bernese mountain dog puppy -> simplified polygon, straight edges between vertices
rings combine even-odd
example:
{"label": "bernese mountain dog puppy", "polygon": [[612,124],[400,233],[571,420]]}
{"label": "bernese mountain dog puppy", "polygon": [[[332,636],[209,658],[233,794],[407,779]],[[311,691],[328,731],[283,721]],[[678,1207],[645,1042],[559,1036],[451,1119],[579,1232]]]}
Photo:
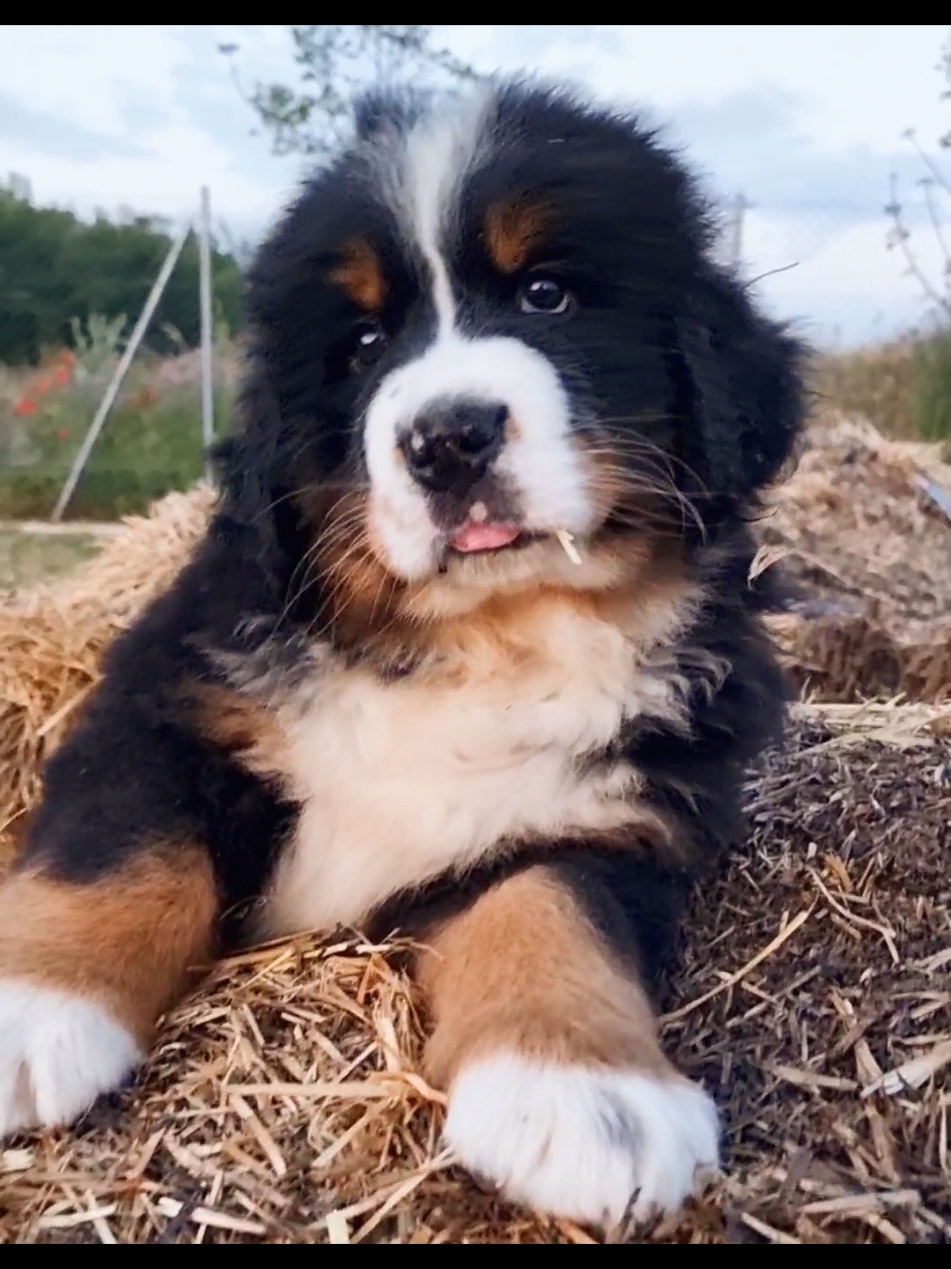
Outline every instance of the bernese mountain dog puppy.
{"label": "bernese mountain dog puppy", "polygon": [[709,1095],[675,1068],[661,1047],[650,997],[697,869],[739,836],[743,772],[781,724],[783,681],[760,618],[768,599],[749,580],[756,499],[788,458],[801,420],[799,346],[713,258],[714,224],[689,173],[637,120],[532,83],[497,82],[462,96],[377,95],[362,104],[352,145],[308,183],[260,252],[247,286],[251,352],[238,432],[220,449],[221,498],[205,538],[176,582],[109,651],[102,682],[45,772],[44,792],[15,869],[0,891],[0,1134],[71,1120],[127,1077],[145,1053],[157,1021],[215,955],[238,940],[344,926],[413,936],[414,967],[431,1022],[425,1075],[449,1093],[445,1135],[460,1161],[513,1198],[563,1216],[601,1224],[678,1208],[718,1158],[717,1112]]}

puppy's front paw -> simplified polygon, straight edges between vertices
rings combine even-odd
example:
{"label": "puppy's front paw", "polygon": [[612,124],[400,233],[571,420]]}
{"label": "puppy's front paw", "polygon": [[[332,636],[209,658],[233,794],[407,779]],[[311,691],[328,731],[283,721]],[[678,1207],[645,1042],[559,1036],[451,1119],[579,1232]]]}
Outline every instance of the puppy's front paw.
{"label": "puppy's front paw", "polygon": [[142,1057],[134,1037],[101,1005],[67,992],[40,987],[14,979],[0,979],[0,1138],[20,1129],[68,1123],[88,1109],[100,1094],[117,1088]]}
{"label": "puppy's front paw", "polygon": [[678,1076],[663,1079],[638,1070],[562,1066],[505,1052],[465,1066],[451,1087],[445,1134],[450,1145],[466,1168],[496,1183],[508,1197],[549,1213],[608,1228],[620,1223],[628,1210],[638,1222],[679,1209],[705,1174],[716,1170],[718,1158],[717,1110],[701,1087]]}

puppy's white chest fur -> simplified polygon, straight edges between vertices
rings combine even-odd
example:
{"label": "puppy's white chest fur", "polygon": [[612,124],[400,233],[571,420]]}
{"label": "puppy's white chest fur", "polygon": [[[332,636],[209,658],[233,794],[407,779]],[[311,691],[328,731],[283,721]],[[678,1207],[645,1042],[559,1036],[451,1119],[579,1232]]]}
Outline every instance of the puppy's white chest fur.
{"label": "puppy's white chest fur", "polygon": [[273,934],[356,923],[390,895],[486,857],[504,839],[551,838],[645,822],[650,813],[638,805],[638,774],[626,767],[600,773],[582,772],[578,758],[613,739],[623,721],[645,711],[670,716],[678,712],[678,693],[669,676],[641,667],[633,641],[621,628],[567,601],[536,610],[517,632],[477,627],[443,656],[434,672],[385,684],[364,669],[334,669],[314,684],[305,707],[287,708],[282,720],[289,748],[291,791],[303,806],[295,837],[277,869],[263,924]]}

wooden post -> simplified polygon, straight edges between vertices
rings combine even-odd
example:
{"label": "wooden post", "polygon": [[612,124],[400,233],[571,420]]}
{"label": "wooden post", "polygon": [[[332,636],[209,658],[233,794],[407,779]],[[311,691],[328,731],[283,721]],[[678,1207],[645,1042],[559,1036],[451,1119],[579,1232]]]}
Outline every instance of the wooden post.
{"label": "wooden post", "polygon": [[214,440],[213,344],[214,337],[213,322],[210,213],[210,195],[207,187],[202,187],[199,241],[201,343],[201,388],[202,442],[204,454],[205,478],[210,482],[212,478],[212,470],[208,452]]}
{"label": "wooden post", "polygon": [[74,461],[71,469],[51,515],[52,522],[60,521],[69,503],[88,460],[146,331],[191,229],[189,222],[172,243],[138,320]]}

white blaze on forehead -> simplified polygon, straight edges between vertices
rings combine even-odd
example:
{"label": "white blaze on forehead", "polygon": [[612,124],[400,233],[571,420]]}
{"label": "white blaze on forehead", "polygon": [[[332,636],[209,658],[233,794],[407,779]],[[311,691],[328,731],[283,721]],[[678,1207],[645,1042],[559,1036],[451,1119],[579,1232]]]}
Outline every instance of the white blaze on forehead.
{"label": "white blaze on forehead", "polygon": [[432,272],[433,294],[441,335],[452,329],[455,321],[455,309],[449,273],[442,249],[446,235],[452,230],[464,179],[477,163],[491,100],[490,93],[481,92],[460,105],[447,119],[419,127],[410,137],[407,148],[407,179],[416,240]]}
{"label": "white blaze on forehead", "polygon": [[412,478],[396,446],[400,436],[436,400],[462,398],[504,405],[513,423],[495,470],[517,494],[527,531],[548,532],[560,529],[583,534],[591,529],[592,508],[582,469],[570,436],[570,403],[556,369],[546,357],[522,341],[506,337],[465,337],[457,328],[458,314],[446,250],[456,236],[465,180],[490,153],[492,90],[483,89],[463,100],[454,101],[436,116],[426,116],[404,134],[392,133],[377,144],[377,170],[384,196],[397,213],[410,251],[423,258],[437,321],[432,343],[415,358],[394,369],[380,384],[366,412],[364,446],[372,486],[371,515],[376,539],[396,572],[408,579],[420,579],[436,566],[442,543],[432,520],[426,498]]}
{"label": "white blaze on forehead", "polygon": [[398,140],[398,152],[387,156],[384,175],[386,195],[398,212],[406,236],[423,257],[430,272],[433,299],[440,333],[452,330],[455,320],[455,307],[449,271],[443,252],[446,235],[451,232],[464,179],[478,161],[492,100],[492,90],[483,87],[465,97],[443,101],[439,115],[427,114]]}

